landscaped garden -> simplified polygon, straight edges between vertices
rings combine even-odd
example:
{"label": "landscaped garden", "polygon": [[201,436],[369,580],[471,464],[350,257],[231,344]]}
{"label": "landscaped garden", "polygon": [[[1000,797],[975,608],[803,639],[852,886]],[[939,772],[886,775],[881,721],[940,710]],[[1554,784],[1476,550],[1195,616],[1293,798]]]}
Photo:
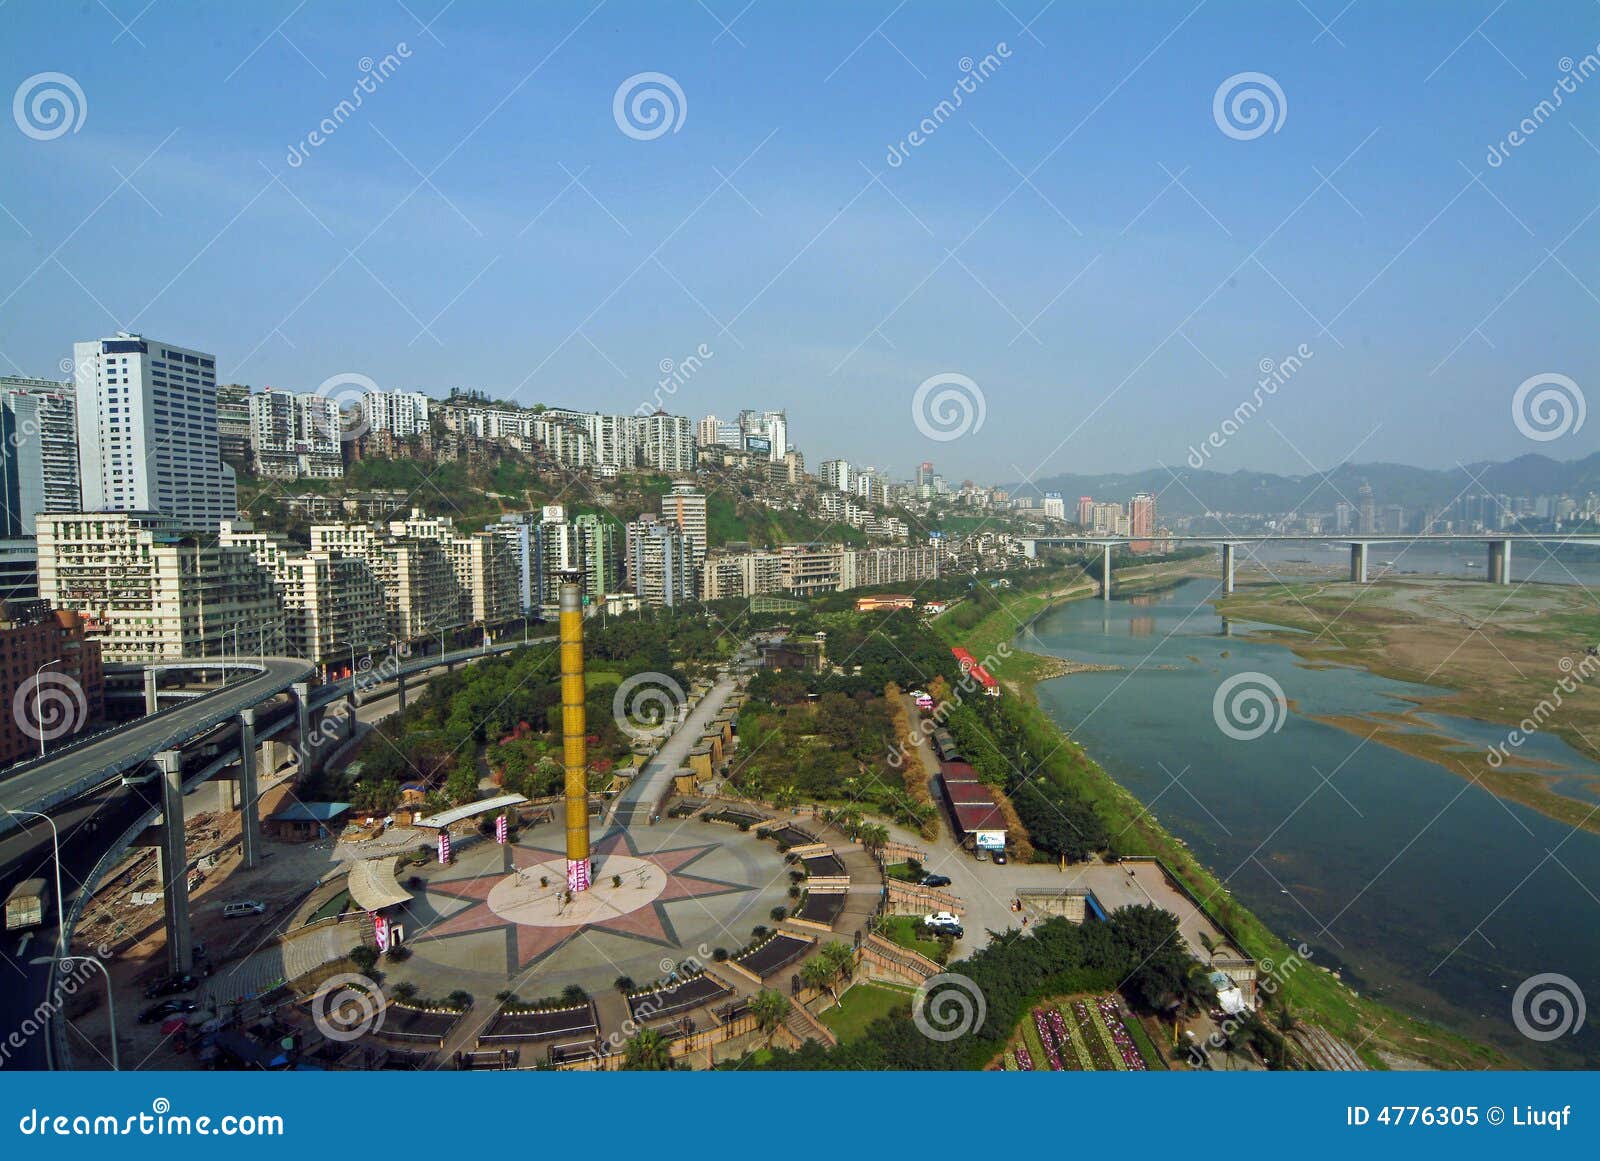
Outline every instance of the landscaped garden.
{"label": "landscaped garden", "polygon": [[1116,996],[1104,995],[1039,1004],[1031,1009],[1002,1058],[1005,1071],[1142,1071],[1167,1067],[1145,1031],[1135,1023],[1133,1031],[1124,1023]]}
{"label": "landscaped garden", "polygon": [[875,983],[858,982],[843,993],[838,1004],[821,1013],[819,1019],[842,1041],[849,1041],[860,1037],[874,1020],[909,1010],[913,995],[913,991]]}

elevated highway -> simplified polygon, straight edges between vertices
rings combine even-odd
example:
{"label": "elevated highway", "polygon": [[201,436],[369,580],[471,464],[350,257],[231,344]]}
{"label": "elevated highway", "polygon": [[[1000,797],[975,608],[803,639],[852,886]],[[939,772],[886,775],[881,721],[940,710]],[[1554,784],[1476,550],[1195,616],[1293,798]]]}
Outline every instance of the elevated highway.
{"label": "elevated highway", "polygon": [[[343,742],[337,733],[312,724],[336,702],[394,697],[403,708],[408,678],[555,640],[542,637],[404,660],[334,683],[310,687],[311,665],[294,658],[229,660],[227,668],[250,675],[109,731],[65,745],[48,756],[0,771],[0,896],[19,880],[37,876],[53,881],[55,850],[51,828],[33,817],[8,815],[5,810],[38,811],[50,817],[60,835],[60,863],[67,944],[97,882],[156,827],[166,892],[170,968],[189,969],[186,874],[167,871],[183,866],[183,795],[211,779],[238,777],[247,860],[259,820],[254,789],[256,750],[265,741],[293,737],[302,770],[313,766]],[[50,956],[59,941],[54,903],[43,926],[21,936],[1,935],[0,967],[13,981],[0,991],[0,1042],[41,1012],[51,1013],[56,966]],[[33,1035],[0,1060],[0,1068],[51,1068],[53,1048],[61,1046],[61,1021],[55,1021],[55,1036]],[[122,780],[151,766],[159,769],[149,780]],[[192,666],[216,670],[218,662],[210,658]],[[167,660],[162,668],[190,668],[177,660]],[[97,989],[99,982],[89,979],[80,986]]]}

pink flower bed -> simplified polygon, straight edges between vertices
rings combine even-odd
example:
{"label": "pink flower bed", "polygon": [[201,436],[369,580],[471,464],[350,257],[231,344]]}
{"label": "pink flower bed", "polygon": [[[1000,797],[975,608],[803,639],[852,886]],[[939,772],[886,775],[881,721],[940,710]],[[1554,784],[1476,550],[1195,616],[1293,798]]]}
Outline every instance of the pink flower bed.
{"label": "pink flower bed", "polygon": [[1119,1014],[1117,1004],[1112,997],[1100,997],[1096,1002],[1096,1013],[1111,1039],[1127,1070],[1142,1071],[1147,1070],[1146,1062],[1127,1031]]}
{"label": "pink flower bed", "polygon": [[1034,1071],[1034,1065],[1030,1054],[1028,1050],[1025,1046],[1019,1044],[1016,1049],[1016,1060],[1018,1071]]}
{"label": "pink flower bed", "polygon": [[1035,1026],[1047,1057],[1052,1071],[1062,1071],[1063,1067],[1055,1035],[1042,1009],[1034,1009],[1032,1013]]}

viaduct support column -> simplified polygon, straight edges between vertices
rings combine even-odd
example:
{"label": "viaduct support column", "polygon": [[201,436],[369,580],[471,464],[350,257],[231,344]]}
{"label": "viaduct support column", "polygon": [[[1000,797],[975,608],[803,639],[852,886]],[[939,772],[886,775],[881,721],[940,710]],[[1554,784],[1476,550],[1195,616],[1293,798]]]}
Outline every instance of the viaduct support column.
{"label": "viaduct support column", "polygon": [[1492,540],[1487,542],[1488,557],[1486,573],[1486,580],[1492,584],[1510,585],[1511,581],[1510,567],[1511,545],[1510,540]]}
{"label": "viaduct support column", "polygon": [[1366,584],[1368,580],[1367,571],[1367,555],[1368,545],[1363,542],[1353,542],[1351,546],[1351,560],[1350,579],[1352,583]]}
{"label": "viaduct support column", "polygon": [[159,708],[157,686],[158,673],[153,669],[145,669],[144,674],[144,686],[145,712],[147,716],[155,714]]}
{"label": "viaduct support column", "polygon": [[297,776],[303,778],[309,774],[311,757],[310,736],[310,689],[308,684],[302,682],[292,684],[292,695],[295,707],[297,733],[296,752],[299,769]]}
{"label": "viaduct support column", "polygon": [[402,672],[397,675],[397,703],[398,709],[403,710],[406,708],[406,675]]}
{"label": "viaduct support column", "polygon": [[160,853],[169,970],[174,974],[187,973],[192,966],[192,952],[189,909],[181,753],[177,751],[162,751],[154,757],[161,769],[162,787],[162,831]]}
{"label": "viaduct support column", "polygon": [[243,866],[247,869],[254,869],[259,863],[260,825],[258,806],[259,795],[255,729],[255,708],[246,708],[239,713],[240,749],[239,780]]}
{"label": "viaduct support column", "polygon": [[1102,597],[1104,601],[1110,601],[1111,597],[1112,569],[1112,545],[1108,543],[1103,546]]}
{"label": "viaduct support column", "polygon": [[1226,542],[1221,545],[1223,593],[1232,594],[1235,590],[1235,545]]}

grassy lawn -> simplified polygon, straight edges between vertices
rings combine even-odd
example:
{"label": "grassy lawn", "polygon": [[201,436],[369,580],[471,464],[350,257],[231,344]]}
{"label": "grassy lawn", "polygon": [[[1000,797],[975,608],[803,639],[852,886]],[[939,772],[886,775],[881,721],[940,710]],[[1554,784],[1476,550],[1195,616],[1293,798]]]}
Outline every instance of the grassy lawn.
{"label": "grassy lawn", "polygon": [[921,937],[922,925],[920,919],[914,916],[891,916],[883,920],[880,930],[884,936],[899,945],[915,951],[931,959],[935,959],[940,949],[936,941]]}
{"label": "grassy lawn", "polygon": [[920,877],[920,872],[914,871],[909,863],[897,863],[886,866],[886,874],[891,879],[904,882],[918,882]]}
{"label": "grassy lawn", "polygon": [[844,1042],[854,1040],[863,1034],[867,1026],[875,1020],[909,1008],[911,993],[873,983],[860,982],[854,985],[844,992],[838,1005],[822,1013],[819,1019]]}

